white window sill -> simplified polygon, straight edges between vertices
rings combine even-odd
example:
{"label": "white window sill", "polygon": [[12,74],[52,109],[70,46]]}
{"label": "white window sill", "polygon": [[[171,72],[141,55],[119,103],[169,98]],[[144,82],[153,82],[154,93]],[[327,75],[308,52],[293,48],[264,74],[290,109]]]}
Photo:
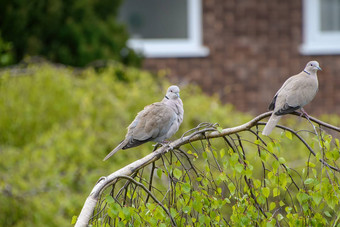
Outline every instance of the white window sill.
{"label": "white window sill", "polygon": [[338,45],[323,43],[324,44],[316,43],[305,43],[300,46],[300,52],[305,55],[340,55],[340,44]]}
{"label": "white window sill", "polygon": [[174,58],[181,57],[179,58],[194,57],[205,57],[209,55],[209,49],[205,47],[195,43],[186,41],[178,40],[136,40],[132,39],[127,42],[129,47],[142,54],[147,58]]}

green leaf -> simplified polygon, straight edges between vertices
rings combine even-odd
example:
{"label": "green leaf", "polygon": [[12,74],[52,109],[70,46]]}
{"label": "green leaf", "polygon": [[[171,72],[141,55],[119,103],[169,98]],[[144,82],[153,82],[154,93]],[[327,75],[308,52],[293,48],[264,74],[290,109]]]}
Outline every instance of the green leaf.
{"label": "green leaf", "polygon": [[186,183],[182,185],[183,192],[186,193],[190,193],[191,187],[189,183]]}
{"label": "green leaf", "polygon": [[157,175],[160,179],[162,176],[162,172],[163,172],[161,168],[158,168],[157,171]]}
{"label": "green leaf", "polygon": [[310,167],[314,168],[315,166],[315,164],[311,162],[306,162],[306,166],[309,167]]}
{"label": "green leaf", "polygon": [[72,225],[76,223],[77,219],[77,216],[73,216],[72,219],[71,223]]}
{"label": "green leaf", "polygon": [[182,175],[182,171],[177,168],[175,168],[173,172],[174,176],[178,179],[180,179]]}
{"label": "green leaf", "polygon": [[111,195],[107,195],[105,199],[108,204],[116,203],[115,202],[115,201]]}
{"label": "green leaf", "polygon": [[233,164],[239,163],[238,162],[239,157],[237,153],[233,153],[230,158],[230,162]]}
{"label": "green leaf", "polygon": [[221,195],[222,191],[223,190],[219,187],[218,186],[217,191],[218,195]]}
{"label": "green leaf", "polygon": [[279,161],[275,160],[274,160],[272,164],[273,169],[276,170],[277,170],[280,164]]}
{"label": "green leaf", "polygon": [[193,206],[194,210],[200,213],[202,212],[203,203],[202,205],[201,201],[197,200],[194,200],[193,202]]}
{"label": "green leaf", "polygon": [[182,207],[184,208],[182,209],[185,214],[186,212],[186,214],[190,212],[192,208],[189,206],[184,206],[186,207]]}
{"label": "green leaf", "polygon": [[229,204],[232,202],[227,198],[225,198],[224,201]]}
{"label": "green leaf", "polygon": [[231,194],[234,195],[236,187],[235,186],[232,182],[228,184],[228,187]]}
{"label": "green leaf", "polygon": [[122,211],[124,215],[125,219],[125,220],[129,220],[131,216],[130,210],[129,207],[123,207]]}
{"label": "green leaf", "polygon": [[263,189],[262,187],[262,193],[267,199],[269,197],[270,193],[270,189],[268,187],[264,187]]}
{"label": "green leaf", "polygon": [[256,179],[253,181],[255,189],[259,188],[261,185],[261,181],[257,179]]}
{"label": "green leaf", "polygon": [[289,131],[285,131],[285,135],[288,139],[292,140],[292,133]]}
{"label": "green leaf", "polygon": [[222,159],[223,158],[225,154],[225,149],[222,148],[220,151],[220,155]]}
{"label": "green leaf", "polygon": [[266,227],[275,227],[275,224],[273,223],[272,222],[276,220],[274,219],[270,222],[268,222],[266,223]]}
{"label": "green leaf", "polygon": [[313,200],[317,206],[318,206],[321,201],[323,197],[320,192],[315,192],[312,197],[313,199]]}
{"label": "green leaf", "polygon": [[275,202],[271,202],[269,208],[269,210],[273,210],[276,206]]}
{"label": "green leaf", "polygon": [[221,181],[228,181],[228,179],[226,173],[221,172],[218,177]]}
{"label": "green leaf", "polygon": [[309,196],[305,193],[301,192],[299,192],[296,197],[297,197],[298,201],[301,203],[303,203],[308,200]]}
{"label": "green leaf", "polygon": [[253,173],[253,171],[247,168],[245,172],[245,174],[247,178],[251,178],[251,177]]}
{"label": "green leaf", "polygon": [[207,154],[204,150],[202,153],[202,157],[205,159],[207,159]]}
{"label": "green leaf", "polygon": [[273,191],[273,197],[275,197],[279,195],[280,195],[280,191],[279,188],[274,188]]}
{"label": "green leaf", "polygon": [[268,153],[264,151],[262,151],[261,150],[260,155],[261,160],[266,161],[267,161],[268,155]]}
{"label": "green leaf", "polygon": [[286,161],[283,157],[279,157],[279,163],[282,164],[286,163]]}
{"label": "green leaf", "polygon": [[264,204],[266,201],[265,197],[261,195],[259,197],[258,195],[258,199],[257,197],[259,203],[262,204]]}
{"label": "green leaf", "polygon": [[177,215],[177,211],[173,208],[171,206],[170,211],[170,213],[172,217],[175,217]]}
{"label": "green leaf", "polygon": [[324,213],[326,216],[331,218],[332,216],[328,211],[324,211]]}
{"label": "green leaf", "polygon": [[308,178],[303,182],[306,184],[310,184],[314,183],[314,179],[312,178]]}
{"label": "green leaf", "polygon": [[110,215],[111,218],[115,218],[119,213],[119,212],[121,209],[120,205],[116,203],[115,203],[111,205],[109,211],[114,215]]}
{"label": "green leaf", "polygon": [[238,163],[235,165],[235,167],[236,171],[240,173],[242,172],[244,168],[242,164]]}
{"label": "green leaf", "polygon": [[222,133],[223,128],[219,126],[219,127],[216,128],[218,132]]}
{"label": "green leaf", "polygon": [[[322,143],[324,148],[326,148],[326,151],[329,151],[330,149],[330,141],[327,140]],[[327,153],[326,152],[326,154],[327,154]]]}
{"label": "green leaf", "polygon": [[267,148],[270,153],[273,153],[273,142],[271,142],[267,144]]}

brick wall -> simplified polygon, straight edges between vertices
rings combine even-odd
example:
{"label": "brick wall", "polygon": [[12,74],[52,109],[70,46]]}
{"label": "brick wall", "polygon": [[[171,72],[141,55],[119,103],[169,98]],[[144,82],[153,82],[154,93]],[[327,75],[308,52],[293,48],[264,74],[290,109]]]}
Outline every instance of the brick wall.
{"label": "brick wall", "polygon": [[239,110],[258,114],[265,111],[272,98],[281,85],[288,77],[301,71],[309,60],[318,60],[323,70],[318,73],[319,83],[319,91],[313,102],[305,107],[307,112],[317,115],[324,113],[335,113],[340,114],[340,92],[338,88],[340,84],[340,55],[328,56],[304,56],[299,53],[299,47],[302,42],[302,2],[297,0],[202,0],[203,8],[203,42],[210,50],[210,56],[202,58],[145,59],[144,68],[153,71],[157,71],[161,69],[170,69],[169,77],[172,82],[180,84],[184,81],[200,85],[205,92],[209,94],[217,93],[224,102],[232,103]]}

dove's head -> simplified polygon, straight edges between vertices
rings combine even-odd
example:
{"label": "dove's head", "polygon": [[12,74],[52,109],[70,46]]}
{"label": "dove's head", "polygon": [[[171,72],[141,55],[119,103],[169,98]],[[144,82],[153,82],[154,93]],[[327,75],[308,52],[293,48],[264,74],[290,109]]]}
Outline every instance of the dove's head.
{"label": "dove's head", "polygon": [[305,68],[305,71],[309,72],[307,73],[315,72],[319,70],[322,70],[317,61],[312,61],[308,62]]}
{"label": "dove's head", "polygon": [[175,85],[173,85],[169,87],[166,94],[165,98],[170,99],[175,99],[180,98],[179,91],[180,93],[180,91],[179,87]]}

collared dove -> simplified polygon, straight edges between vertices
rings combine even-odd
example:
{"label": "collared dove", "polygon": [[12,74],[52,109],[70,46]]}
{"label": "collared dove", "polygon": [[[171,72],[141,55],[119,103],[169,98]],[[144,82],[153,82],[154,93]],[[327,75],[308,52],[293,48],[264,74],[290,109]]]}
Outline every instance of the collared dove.
{"label": "collared dove", "polygon": [[287,114],[299,109],[308,117],[307,113],[304,111],[303,107],[311,101],[312,101],[318,90],[318,86],[317,71],[321,69],[317,61],[309,61],[304,70],[298,74],[291,77],[286,80],[282,87],[278,90],[269,106],[269,110],[273,110],[273,112],[262,132],[263,135],[269,135],[274,128],[278,122],[282,115]]}
{"label": "collared dove", "polygon": [[105,161],[121,149],[126,149],[138,146],[149,141],[152,141],[160,143],[169,138],[178,131],[179,127],[183,120],[184,109],[183,108],[183,104],[179,94],[180,90],[178,86],[173,85],[169,87],[165,96],[161,102],[157,102],[147,106],[141,111],[137,115],[132,123],[128,127],[128,131],[126,135],[124,140],[113,150],[104,158],[104,162]]}

